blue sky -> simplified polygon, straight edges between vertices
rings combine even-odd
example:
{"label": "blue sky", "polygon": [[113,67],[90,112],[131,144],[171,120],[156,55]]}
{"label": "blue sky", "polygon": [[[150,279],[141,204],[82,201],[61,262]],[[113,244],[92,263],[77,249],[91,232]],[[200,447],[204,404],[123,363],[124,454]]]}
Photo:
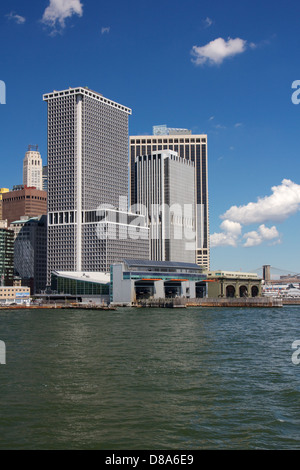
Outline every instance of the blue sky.
{"label": "blue sky", "polygon": [[133,109],[130,119],[130,135],[151,133],[153,125],[166,124],[170,127],[190,128],[194,133],[208,133],[210,224],[212,237],[211,268],[253,270],[267,264],[293,272],[300,272],[300,259],[298,245],[300,224],[299,215],[300,202],[299,151],[300,106],[292,103],[292,83],[300,78],[300,3],[295,1],[276,2],[248,0],[238,1],[118,0],[9,0],[0,4],[0,79],[6,83],[6,105],[0,105],[0,153],[1,159],[0,188],[22,183],[22,163],[28,144],[38,144],[45,163],[47,152],[46,104],[42,100],[43,93],[72,86],[86,86]]}

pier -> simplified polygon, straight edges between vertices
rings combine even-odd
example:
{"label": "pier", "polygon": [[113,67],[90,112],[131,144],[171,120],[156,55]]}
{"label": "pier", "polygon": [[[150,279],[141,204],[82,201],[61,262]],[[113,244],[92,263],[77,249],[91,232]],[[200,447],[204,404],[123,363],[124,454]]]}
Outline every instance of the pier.
{"label": "pier", "polygon": [[246,298],[205,298],[189,299],[185,298],[163,299],[151,299],[140,301],[134,306],[145,308],[178,308],[201,307],[225,307],[262,308],[283,307],[283,300],[279,298],[258,297],[254,298]]}

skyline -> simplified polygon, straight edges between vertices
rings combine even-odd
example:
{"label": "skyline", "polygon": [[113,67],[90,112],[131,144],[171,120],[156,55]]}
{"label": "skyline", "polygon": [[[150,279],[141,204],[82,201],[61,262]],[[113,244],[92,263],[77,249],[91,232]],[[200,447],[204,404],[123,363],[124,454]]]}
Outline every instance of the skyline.
{"label": "skyline", "polygon": [[296,62],[299,42],[298,32],[300,7],[296,2],[280,3],[244,1],[242,5],[235,1],[223,2],[167,1],[162,5],[157,1],[129,2],[112,1],[109,5],[93,0],[46,0],[39,3],[16,0],[0,7],[0,39],[5,46],[0,56],[1,70],[0,79],[6,83],[6,105],[0,105],[2,171],[0,179],[0,188],[22,183],[22,164],[28,144],[38,144],[45,165],[47,152],[47,110],[41,96],[55,89],[65,89],[71,86],[86,86],[132,109],[133,113],[129,120],[129,135],[152,134],[152,126],[163,124],[191,129],[194,134],[208,134],[208,159],[210,230],[212,236],[211,269],[218,269],[251,271],[266,263],[295,273],[300,271],[296,232],[299,228],[300,191],[297,130],[299,125],[300,107],[292,103],[292,83],[300,77],[299,67]]}

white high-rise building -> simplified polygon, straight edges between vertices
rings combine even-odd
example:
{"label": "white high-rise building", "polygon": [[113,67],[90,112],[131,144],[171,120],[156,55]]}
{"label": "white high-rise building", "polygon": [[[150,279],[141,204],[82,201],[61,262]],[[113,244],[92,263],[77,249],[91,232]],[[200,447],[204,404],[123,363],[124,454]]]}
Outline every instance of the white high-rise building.
{"label": "white high-rise building", "polygon": [[[149,259],[149,242],[147,238],[148,230],[145,225],[141,230],[145,235],[144,239],[136,240],[126,237],[126,232],[133,215],[126,213],[128,206],[128,117],[131,113],[131,109],[115,102],[85,87],[77,87],[45,94],[43,98],[48,104],[48,266],[48,283],[52,272],[56,271],[83,272],[109,272],[111,263],[126,257],[144,259]],[[103,207],[105,212],[99,213],[99,206]],[[115,237],[109,235],[117,233]]]}
{"label": "white high-rise building", "polygon": [[43,166],[42,165],[42,159],[37,145],[29,145],[23,163],[23,185],[29,187],[34,187],[39,190],[43,190],[42,171]]}

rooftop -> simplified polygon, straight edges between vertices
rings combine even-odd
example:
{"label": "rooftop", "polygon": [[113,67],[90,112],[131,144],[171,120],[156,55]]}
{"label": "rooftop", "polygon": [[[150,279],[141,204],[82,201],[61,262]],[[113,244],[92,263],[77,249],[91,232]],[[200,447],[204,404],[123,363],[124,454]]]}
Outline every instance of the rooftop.
{"label": "rooftop", "polygon": [[55,90],[53,92],[49,93],[43,95],[43,101],[47,101],[58,98],[71,95],[83,95],[88,96],[109,105],[119,109],[127,113],[128,114],[132,114],[132,110],[129,108],[113,101],[104,97],[99,93],[89,89],[88,87],[78,87],[74,88],[70,87],[67,89],[59,91]]}
{"label": "rooftop", "polygon": [[91,282],[96,283],[105,284],[110,282],[110,274],[105,273],[101,272],[74,272],[58,271],[54,271],[52,274],[57,276],[78,281]]}
{"label": "rooftop", "polygon": [[161,268],[170,268],[187,269],[191,269],[198,270],[202,267],[198,265],[193,263],[175,262],[169,261],[158,261],[148,260],[128,259],[124,259],[123,262],[127,264],[128,267],[149,267],[156,268],[154,267]]}

